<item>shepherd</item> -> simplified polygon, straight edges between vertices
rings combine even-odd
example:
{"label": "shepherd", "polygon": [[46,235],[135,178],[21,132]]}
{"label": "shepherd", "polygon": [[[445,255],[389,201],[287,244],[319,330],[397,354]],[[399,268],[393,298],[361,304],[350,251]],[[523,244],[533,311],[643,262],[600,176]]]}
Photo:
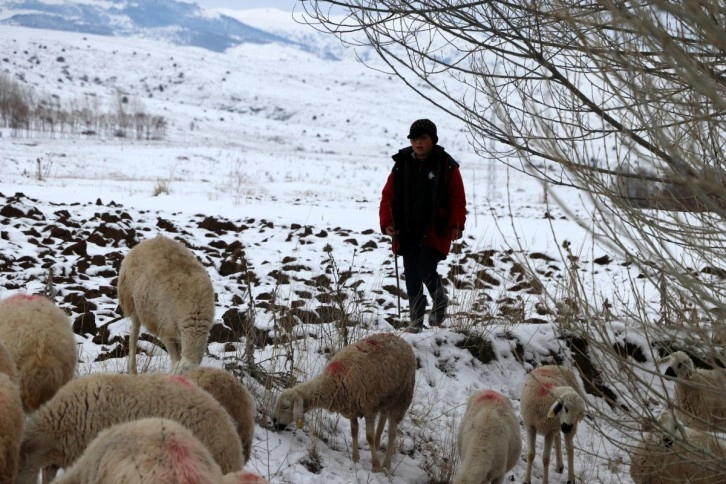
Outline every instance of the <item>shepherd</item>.
{"label": "shepherd", "polygon": [[465,193],[458,163],[438,144],[437,127],[430,119],[420,119],[413,122],[407,137],[410,141],[410,146],[402,148],[393,157],[394,165],[383,189],[379,210],[380,227],[383,233],[392,237],[392,249],[395,255],[403,257],[404,276],[409,304],[410,321],[408,331],[418,333],[423,329],[427,303],[424,285],[432,300],[432,309],[429,318],[429,326],[440,326],[445,319],[448,305],[448,297],[437,269],[438,263],[446,258],[451,248],[452,241],[462,238],[466,219],[466,206]]}

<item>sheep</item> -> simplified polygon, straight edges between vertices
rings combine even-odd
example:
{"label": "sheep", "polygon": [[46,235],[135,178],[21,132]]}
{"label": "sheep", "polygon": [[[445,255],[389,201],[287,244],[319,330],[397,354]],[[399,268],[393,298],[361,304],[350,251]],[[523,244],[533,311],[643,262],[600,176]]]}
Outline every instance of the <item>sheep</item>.
{"label": "sheep", "polygon": [[18,293],[0,301],[0,339],[10,354],[16,366],[19,378],[20,392],[25,413],[34,411],[53,396],[62,386],[73,378],[76,368],[78,359],[76,342],[70,319],[64,311],[44,296]]}
{"label": "sheep", "polygon": [[243,455],[245,463],[250,459],[254,432],[256,412],[256,404],[250,391],[231,373],[222,369],[200,366],[185,373],[184,376],[211,394],[229,413],[236,425],[236,429],[242,444]]}
{"label": "sheep", "polygon": [[560,435],[559,430],[564,434],[565,446],[567,454],[568,476],[567,484],[575,484],[573,439],[579,422],[585,415],[585,401],[581,395],[582,391],[574,373],[568,368],[556,365],[545,365],[531,371],[525,381],[521,396],[521,414],[527,434],[528,444],[526,476],[524,480],[525,484],[530,483],[533,463],[535,455],[536,434],[544,435],[544,442],[542,459],[543,467],[543,475],[542,484],[548,484],[550,455],[553,442],[555,446],[556,458],[556,472],[561,473],[563,469]]}
{"label": "sheep", "polygon": [[211,395],[183,376],[166,374],[149,373],[139,375],[117,374],[90,374],[71,381],[59,390],[55,396],[28,418],[20,451],[20,464],[16,484],[35,484],[40,467],[52,465],[65,469],[78,458],[89,443],[100,431],[116,424],[147,417],[161,417],[171,419],[185,426],[206,446],[225,473],[241,470],[243,465],[241,443],[234,429],[234,423],[228,413]]}
{"label": "sheep", "polygon": [[[358,437],[358,417],[363,416],[366,426],[366,439],[370,446],[373,472],[390,469],[398,424],[405,414],[412,400],[415,382],[416,360],[412,348],[405,340],[391,333],[379,333],[344,347],[335,354],[322,373],[308,381],[283,391],[278,397],[273,414],[273,423],[279,428],[294,422],[302,429],[304,413],[316,408],[324,408],[342,415],[350,420],[352,439],[352,461],[359,462]],[[383,467],[378,459],[377,450],[386,420],[388,421],[388,441]],[[377,415],[379,419],[376,429],[375,424]]]}
{"label": "sheep", "polygon": [[671,484],[687,482],[691,484],[726,484],[726,443],[715,436],[700,430],[681,426],[672,413],[664,412],[657,417],[655,428],[650,432],[646,432],[631,456],[630,474],[635,484]]}
{"label": "sheep", "polygon": [[117,293],[123,315],[131,318],[128,367],[129,373],[137,373],[136,361],[137,345],[141,325],[162,340],[171,359],[174,373],[182,373],[200,364],[206,350],[208,337],[215,315],[214,289],[209,274],[195,256],[185,245],[159,234],[155,237],[141,242],[129,251],[120,265]]}
{"label": "sheep", "polygon": [[459,453],[461,457],[461,465],[454,479],[454,484],[480,484],[487,483],[502,484],[506,473],[516,465],[521,451],[522,445],[519,423],[509,399],[500,393],[493,390],[479,390],[469,397],[466,410],[460,425],[457,440]]}
{"label": "sheep", "polygon": [[692,359],[684,351],[677,351],[661,359],[658,363],[668,365],[664,374],[675,379],[675,397],[676,415],[685,425],[703,430],[709,430],[709,427],[718,426],[720,431],[726,430],[726,369],[695,369]]}
{"label": "sheep", "polygon": [[24,419],[24,414],[19,386],[5,373],[0,373],[0,483],[12,483],[17,472],[19,459],[19,452],[23,429]]}
{"label": "sheep", "polygon": [[206,484],[218,484],[224,480],[222,471],[208,449],[184,426],[172,420],[164,418],[153,417],[140,419],[114,425],[100,432],[90,443],[82,454],[60,477],[53,481],[54,484],[151,483]]}

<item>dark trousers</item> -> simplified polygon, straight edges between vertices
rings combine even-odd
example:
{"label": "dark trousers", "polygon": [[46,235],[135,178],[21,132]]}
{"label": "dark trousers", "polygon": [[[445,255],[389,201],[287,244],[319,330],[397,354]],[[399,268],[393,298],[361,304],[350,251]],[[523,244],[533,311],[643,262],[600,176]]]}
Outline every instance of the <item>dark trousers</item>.
{"label": "dark trousers", "polygon": [[404,275],[409,302],[411,320],[416,323],[422,322],[426,309],[427,301],[422,287],[426,286],[435,304],[443,292],[441,278],[437,271],[437,264],[445,258],[441,253],[431,247],[426,246],[410,247],[402,252],[404,269]]}

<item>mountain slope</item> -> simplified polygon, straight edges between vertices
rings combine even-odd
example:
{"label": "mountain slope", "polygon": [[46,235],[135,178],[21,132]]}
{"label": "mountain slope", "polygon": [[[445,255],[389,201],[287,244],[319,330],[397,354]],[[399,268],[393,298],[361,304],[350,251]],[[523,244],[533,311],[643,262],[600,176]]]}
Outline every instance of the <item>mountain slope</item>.
{"label": "mountain slope", "polygon": [[223,14],[206,12],[196,4],[171,0],[146,0],[142,2],[130,2],[123,0],[112,0],[101,2],[91,2],[24,0],[7,3],[0,11],[0,24],[100,35],[123,37],[140,37],[165,41],[178,45],[192,45],[221,53],[231,47],[245,43],[261,44],[273,42],[296,45],[297,43],[282,36],[252,27],[232,17]]}

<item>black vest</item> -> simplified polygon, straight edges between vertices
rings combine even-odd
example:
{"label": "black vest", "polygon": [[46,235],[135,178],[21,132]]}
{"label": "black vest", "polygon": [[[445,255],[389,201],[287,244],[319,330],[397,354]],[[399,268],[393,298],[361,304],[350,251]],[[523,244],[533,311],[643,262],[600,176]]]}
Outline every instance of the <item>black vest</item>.
{"label": "black vest", "polygon": [[427,159],[419,160],[413,157],[413,149],[409,147],[402,149],[391,158],[396,162],[392,170],[394,191],[392,209],[395,228],[399,231],[398,239],[401,251],[413,245],[421,245],[432,226],[439,236],[445,236],[449,223],[450,204],[449,195],[449,184],[452,169],[459,165],[438,144]]}

